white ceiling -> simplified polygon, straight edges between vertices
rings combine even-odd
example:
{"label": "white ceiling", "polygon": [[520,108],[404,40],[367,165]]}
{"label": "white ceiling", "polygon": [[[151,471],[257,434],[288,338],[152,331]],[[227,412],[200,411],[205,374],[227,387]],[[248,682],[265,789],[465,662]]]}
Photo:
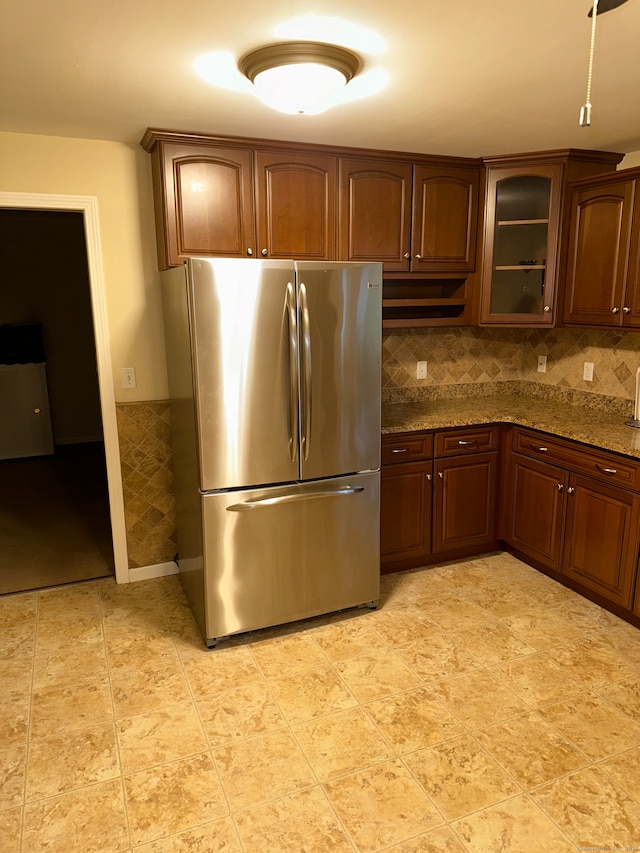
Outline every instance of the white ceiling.
{"label": "white ceiling", "polygon": [[[0,130],[114,140],[137,144],[147,127],[467,156],[477,156],[570,147],[631,151],[640,150],[640,0],[632,0],[599,18],[594,69],[592,127],[578,127],[579,108],[585,100],[591,0],[353,0],[268,0],[99,0],[0,0]],[[195,75],[191,66],[196,56],[209,51],[231,51],[237,58],[259,45],[282,40],[275,35],[277,25],[310,13],[337,18],[366,27],[386,40],[385,52],[373,57],[360,52],[365,70],[381,64],[390,74],[389,86],[380,94],[316,116],[286,116],[268,109],[250,95],[213,87]]]}

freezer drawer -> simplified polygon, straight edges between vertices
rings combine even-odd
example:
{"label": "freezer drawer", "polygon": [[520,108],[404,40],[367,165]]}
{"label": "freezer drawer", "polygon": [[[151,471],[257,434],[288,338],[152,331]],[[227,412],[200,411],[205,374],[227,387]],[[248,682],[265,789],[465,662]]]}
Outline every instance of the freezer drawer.
{"label": "freezer drawer", "polygon": [[201,628],[209,646],[220,637],[279,624],[376,601],[379,597],[379,471],[365,474],[289,486],[209,494],[202,496],[204,579],[204,624]]}

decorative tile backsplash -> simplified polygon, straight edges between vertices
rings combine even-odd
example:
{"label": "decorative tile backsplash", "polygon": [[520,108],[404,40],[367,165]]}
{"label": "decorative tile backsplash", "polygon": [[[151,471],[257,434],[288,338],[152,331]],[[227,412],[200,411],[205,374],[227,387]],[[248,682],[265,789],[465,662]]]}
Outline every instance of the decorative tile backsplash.
{"label": "decorative tile backsplash", "polygon": [[[388,331],[383,336],[382,388],[388,393],[393,389],[410,389],[413,395],[420,388],[428,389],[434,386],[522,379],[538,383],[628,399],[634,399],[636,370],[640,365],[640,333],[589,329],[563,329],[537,330],[456,327]],[[417,360],[428,360],[427,380],[416,380],[416,364]],[[592,383],[582,380],[584,361],[594,362],[594,377]],[[537,373],[538,355],[547,355],[547,373]]]}
{"label": "decorative tile backsplash", "polygon": [[167,400],[138,403],[117,404],[117,417],[123,487],[128,555],[130,568],[152,565],[172,561],[177,549],[176,540],[169,404]]}
{"label": "decorative tile backsplash", "polygon": [[[382,399],[391,401],[400,398],[466,393],[463,386],[473,382],[477,393],[479,383],[509,382],[523,380],[566,393],[568,406],[575,390],[629,400],[634,399],[636,370],[640,365],[640,333],[573,329],[530,330],[452,327],[389,331],[383,335]],[[117,405],[129,564],[131,568],[172,561],[176,552],[175,515],[171,460],[169,404],[166,400]],[[586,383],[582,378],[584,361],[594,362],[594,381]],[[416,380],[417,360],[428,360],[427,380]],[[536,372],[538,355],[547,355],[547,373]]]}

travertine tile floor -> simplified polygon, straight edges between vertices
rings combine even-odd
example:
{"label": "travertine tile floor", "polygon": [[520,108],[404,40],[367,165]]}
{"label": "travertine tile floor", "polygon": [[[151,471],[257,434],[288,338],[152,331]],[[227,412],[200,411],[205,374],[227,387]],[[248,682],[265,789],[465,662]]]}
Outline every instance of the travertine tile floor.
{"label": "travertine tile floor", "polygon": [[396,853],[562,853],[591,847],[601,850],[640,849],[640,632],[509,556],[497,555],[383,578],[383,606],[376,612],[358,611],[235,639],[210,653],[203,648],[175,576],[121,587],[107,580],[0,598],[0,849],[5,853],[187,853],[373,853],[380,850]]}

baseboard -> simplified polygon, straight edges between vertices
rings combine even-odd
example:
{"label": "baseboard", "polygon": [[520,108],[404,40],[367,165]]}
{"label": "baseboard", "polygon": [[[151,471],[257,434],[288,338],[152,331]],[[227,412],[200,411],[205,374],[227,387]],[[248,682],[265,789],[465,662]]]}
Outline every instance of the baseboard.
{"label": "baseboard", "polygon": [[129,568],[129,582],[132,582],[171,575],[178,573],[178,567],[175,562],[165,562],[165,563],[133,568]]}

